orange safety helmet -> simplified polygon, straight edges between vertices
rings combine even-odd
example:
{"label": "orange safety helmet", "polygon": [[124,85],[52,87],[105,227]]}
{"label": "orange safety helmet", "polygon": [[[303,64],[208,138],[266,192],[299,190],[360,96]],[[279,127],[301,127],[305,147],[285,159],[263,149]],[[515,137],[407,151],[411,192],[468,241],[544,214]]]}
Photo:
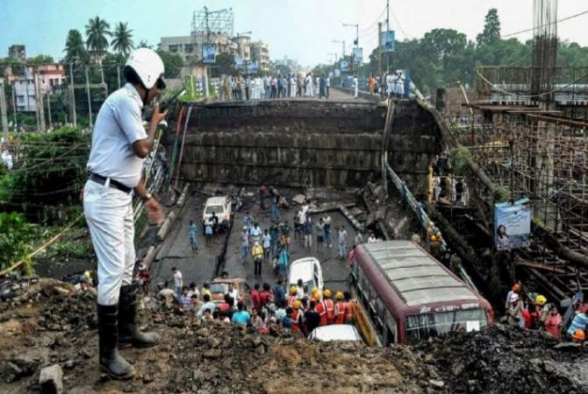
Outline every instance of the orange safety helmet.
{"label": "orange safety helmet", "polygon": [[296,300],[293,304],[294,309],[298,310],[299,309],[302,307],[302,304],[300,300]]}
{"label": "orange safety helmet", "polygon": [[572,338],[578,341],[585,341],[586,337],[585,336],[585,331],[581,329],[576,329],[578,330],[575,330],[572,336]]}

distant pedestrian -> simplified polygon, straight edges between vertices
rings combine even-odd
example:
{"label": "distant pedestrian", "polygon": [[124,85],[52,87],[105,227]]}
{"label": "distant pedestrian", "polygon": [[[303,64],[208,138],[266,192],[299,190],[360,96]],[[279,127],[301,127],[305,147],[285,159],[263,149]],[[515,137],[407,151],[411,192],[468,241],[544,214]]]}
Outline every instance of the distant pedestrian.
{"label": "distant pedestrian", "polygon": [[325,236],[325,243],[328,248],[332,248],[332,230],[331,226],[332,220],[330,216],[325,212],[322,219],[324,224]]}
{"label": "distant pedestrian", "polygon": [[287,249],[286,248],[282,248],[279,259],[279,276],[283,278],[287,277],[286,276],[288,266],[289,262],[289,254]]}
{"label": "distant pedestrian", "polygon": [[284,306],[286,301],[286,295],[285,290],[283,286],[283,281],[280,279],[278,279],[272,290],[274,295],[274,301],[275,305],[279,308]]}
{"label": "distant pedestrian", "polygon": [[353,80],[354,98],[358,98],[359,84],[359,82],[357,76],[355,76],[354,75]]}
{"label": "distant pedestrian", "polygon": [[253,308],[254,309],[260,310],[261,309],[260,302],[260,287],[259,283],[254,284],[254,288],[251,292],[251,300]]}
{"label": "distant pedestrian", "polygon": [[290,234],[291,230],[289,225],[287,221],[285,221],[281,227],[281,244],[282,248],[285,248],[288,252],[291,241]]}
{"label": "distant pedestrian", "polygon": [[321,252],[324,244],[325,234],[325,226],[324,222],[322,218],[320,218],[318,223],[316,224],[316,228],[317,248],[317,252]]}
{"label": "distant pedestrian", "polygon": [[258,223],[256,221],[250,231],[251,242],[254,243],[261,243],[263,233]]}
{"label": "distant pedestrian", "polygon": [[206,245],[210,245],[211,241],[212,241],[212,237],[214,233],[213,226],[214,228],[214,224],[211,218],[207,218],[205,222],[205,233]]}
{"label": "distant pedestrian", "polygon": [[178,267],[173,267],[172,269],[172,273],[174,285],[174,290],[178,300],[181,300],[182,293],[183,283],[182,273],[176,268]]}
{"label": "distant pedestrian", "polygon": [[269,262],[271,253],[271,237],[269,233],[268,229],[265,229],[262,238],[262,243],[264,255],[264,260],[265,262]]}
{"label": "distant pedestrian", "polygon": [[276,222],[273,222],[271,226],[269,231],[271,240],[271,248],[273,257],[277,257],[278,253],[279,241],[280,237],[280,233],[278,225]]}
{"label": "distant pedestrian", "polygon": [[303,224],[304,243],[304,247],[310,250],[311,250],[312,246],[312,230],[313,230],[312,226],[312,222],[310,217],[309,215],[306,219],[304,226]]}
{"label": "distant pedestrian", "polygon": [[301,242],[303,238],[302,233],[302,226],[300,223],[299,212],[301,212],[300,210],[295,214],[294,219],[294,235],[295,241]]}
{"label": "distant pedestrian", "polygon": [[231,320],[232,322],[242,326],[245,327],[250,324],[250,316],[249,312],[247,312],[246,308],[243,302],[238,302],[237,306],[238,310],[237,312],[233,314]]}
{"label": "distant pedestrian", "polygon": [[339,259],[344,260],[346,256],[347,250],[347,241],[348,235],[347,230],[346,230],[344,225],[341,225],[338,230],[338,255]]}
{"label": "distant pedestrian", "polygon": [[278,195],[274,195],[276,196],[272,196],[271,213],[272,220],[277,221],[279,221],[280,217],[280,213],[279,204],[280,196]]}
{"label": "distant pedestrian", "polygon": [[248,211],[243,218],[243,224],[249,234],[253,225],[253,219],[251,216],[249,211]]}
{"label": "distant pedestrian", "polygon": [[189,239],[191,247],[193,252],[196,252],[198,249],[196,240],[197,230],[196,226],[192,220],[191,220],[189,224],[189,230],[188,228],[189,235]]}
{"label": "distant pedestrian", "polygon": [[330,93],[330,77],[327,76],[326,81],[326,99],[329,99]]}
{"label": "distant pedestrian", "polygon": [[304,332],[306,336],[310,335],[321,323],[321,317],[316,310],[316,301],[312,300],[309,304],[309,308],[304,314]]}
{"label": "distant pedestrian", "polygon": [[247,260],[249,253],[249,235],[247,229],[248,228],[244,226],[242,232],[240,236],[241,244],[241,255],[243,263],[244,265],[247,261]]}
{"label": "distant pedestrian", "polygon": [[264,203],[265,199],[267,196],[267,188],[266,186],[262,184],[259,189],[260,207],[261,210],[265,210],[266,208]]}
{"label": "distant pedestrian", "polygon": [[254,275],[257,276],[261,277],[262,271],[262,263],[264,254],[263,249],[259,242],[260,241],[255,241],[252,250],[252,254],[254,262]]}

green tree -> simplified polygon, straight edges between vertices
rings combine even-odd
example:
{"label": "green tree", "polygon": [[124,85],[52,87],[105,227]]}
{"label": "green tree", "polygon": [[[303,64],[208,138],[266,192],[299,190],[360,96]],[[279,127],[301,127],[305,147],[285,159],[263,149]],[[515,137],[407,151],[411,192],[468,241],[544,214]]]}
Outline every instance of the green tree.
{"label": "green tree", "polygon": [[35,65],[41,65],[54,63],[54,58],[48,55],[38,55],[37,57],[31,58],[28,59],[28,63]]}
{"label": "green tree", "polygon": [[27,254],[32,251],[32,244],[36,233],[34,225],[27,223],[23,216],[15,212],[9,213],[3,211],[0,215],[0,249],[3,253],[0,253],[0,269],[5,269],[17,262],[26,258]]}
{"label": "green tree", "polygon": [[485,18],[485,24],[483,32],[477,36],[477,42],[478,46],[487,44],[491,44],[501,39],[500,38],[501,27],[499,18],[498,13],[496,8],[491,8],[488,12]]}
{"label": "green tree", "polygon": [[114,50],[120,55],[127,56],[134,47],[132,37],[132,30],[129,30],[126,23],[121,22],[115,26],[115,30],[113,34],[113,39],[111,43]]}
{"label": "green tree", "polygon": [[215,63],[212,65],[211,70],[212,77],[219,77],[222,75],[236,75],[237,71],[235,67],[234,56],[230,54],[226,53],[221,53],[216,56]]}
{"label": "green tree", "polygon": [[183,66],[183,61],[180,55],[174,54],[161,50],[157,51],[160,56],[164,64],[165,69],[165,73],[164,77],[167,78],[178,78],[178,77]]}
{"label": "green tree", "polygon": [[149,43],[145,40],[141,40],[138,45],[137,47],[140,48],[147,48],[152,49],[152,46],[148,44]]}
{"label": "green tree", "polygon": [[89,21],[85,27],[86,31],[86,45],[89,51],[95,56],[101,56],[105,54],[109,46],[107,37],[111,36],[112,34],[109,30],[110,26],[109,23],[97,16]]}
{"label": "green tree", "polygon": [[77,30],[74,29],[69,31],[66,41],[64,52],[66,53],[65,60],[67,62],[80,61],[84,63],[88,60],[88,56],[81,33]]}

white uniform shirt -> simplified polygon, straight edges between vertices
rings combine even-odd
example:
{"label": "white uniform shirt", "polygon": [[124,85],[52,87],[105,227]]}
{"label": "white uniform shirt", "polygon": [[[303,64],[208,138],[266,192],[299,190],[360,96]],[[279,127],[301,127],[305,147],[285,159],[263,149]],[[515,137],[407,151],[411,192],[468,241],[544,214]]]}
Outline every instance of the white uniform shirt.
{"label": "white uniform shirt", "polygon": [[173,274],[174,285],[176,288],[179,287],[181,288],[183,286],[182,273],[178,270],[177,272]]}
{"label": "white uniform shirt", "polygon": [[116,180],[129,187],[133,188],[140,182],[142,167],[144,160],[135,155],[132,149],[132,145],[135,141],[147,138],[147,134],[143,125],[141,114],[143,103],[137,91],[131,84],[127,83],[124,87],[116,91],[107,98],[99,111],[93,131],[91,152],[87,165],[87,170],[93,173]]}

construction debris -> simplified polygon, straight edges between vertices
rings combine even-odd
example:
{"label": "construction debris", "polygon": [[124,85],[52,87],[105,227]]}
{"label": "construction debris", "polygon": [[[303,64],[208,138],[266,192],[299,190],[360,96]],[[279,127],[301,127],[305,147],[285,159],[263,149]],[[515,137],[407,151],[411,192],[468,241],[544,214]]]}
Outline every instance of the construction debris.
{"label": "construction debris", "polygon": [[[68,392],[81,393],[123,392],[144,393],[162,392],[257,393],[322,393],[330,391],[340,393],[430,393],[441,392],[478,393],[533,393],[546,392],[585,393],[587,383],[588,348],[581,346],[557,348],[557,341],[542,334],[498,325],[479,333],[456,333],[442,339],[432,339],[415,347],[395,346],[383,349],[370,348],[358,343],[325,343],[309,342],[296,332],[271,326],[267,336],[229,324],[201,322],[195,315],[155,309],[141,311],[142,323],[162,334],[162,341],[155,349],[124,349],[123,355],[131,360],[139,372],[137,378],[129,382],[105,381],[98,371],[96,360],[98,347],[95,314],[95,297],[93,293],[78,291],[67,296],[51,290],[51,285],[41,279],[37,295],[27,291],[26,302],[0,304],[0,391],[21,393],[40,390],[51,381],[58,390],[60,380]],[[23,300],[25,289],[17,291],[16,297]],[[54,280],[53,286],[68,287]]]}

